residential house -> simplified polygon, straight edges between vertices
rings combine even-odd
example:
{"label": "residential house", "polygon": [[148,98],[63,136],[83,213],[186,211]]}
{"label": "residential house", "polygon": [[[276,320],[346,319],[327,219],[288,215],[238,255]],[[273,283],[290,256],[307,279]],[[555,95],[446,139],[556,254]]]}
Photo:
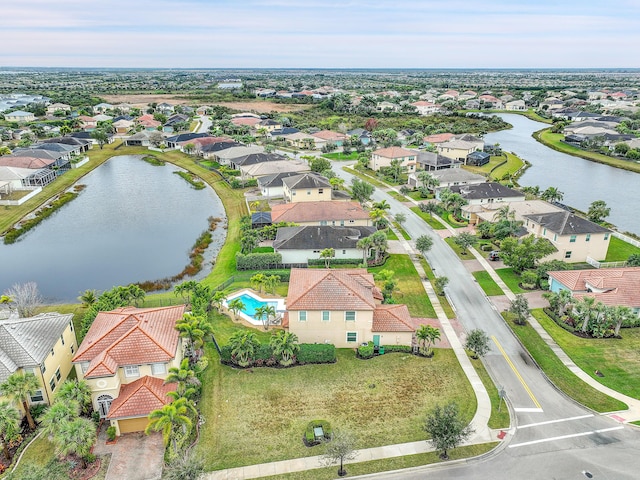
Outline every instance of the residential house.
{"label": "residential house", "polygon": [[85,380],[91,390],[93,408],[116,429],[117,435],[144,430],[148,424],[148,414],[171,402],[166,393],[176,389],[176,384],[164,384],[170,368],[179,366],[183,356],[183,344],[179,333],[175,328],[176,322],[182,319],[185,312],[185,305],[156,308],[140,308],[126,307],[98,314],[73,359],[78,379]]}
{"label": "residential house", "polygon": [[348,137],[344,134],[338,132],[334,132],[329,130],[323,130],[310,134],[316,138],[316,147],[321,148],[326,145],[329,144],[335,145],[337,147],[341,147],[343,143]]}
{"label": "residential house", "polygon": [[283,197],[283,179],[288,177],[300,175],[300,172],[285,172],[283,173],[278,173],[262,176],[257,179],[258,187],[264,197],[271,198],[279,198]]}
{"label": "residential house", "polygon": [[[86,131],[82,132],[72,132],[67,136],[78,139],[86,140],[90,141],[93,145],[98,145],[98,140],[92,137],[91,132]],[[106,143],[110,144],[114,142],[115,140],[114,134],[110,133],[107,133],[107,139]]]}
{"label": "residential house", "polygon": [[211,143],[202,144],[198,141],[203,139],[196,139],[193,143],[196,147],[195,152],[199,155],[206,159],[211,158],[215,158],[218,152],[228,149],[236,147],[244,147],[244,145],[238,142],[232,141],[219,141]]}
{"label": "residential house", "polygon": [[[58,175],[71,168],[70,163],[70,156],[68,152],[61,152],[31,147],[32,148],[17,149],[10,155],[0,157],[0,159],[8,158],[16,160],[18,157],[30,159],[35,158],[40,159],[48,165],[45,167],[56,171],[57,176]],[[43,166],[39,166],[35,168],[46,168]],[[33,167],[24,167],[28,169]],[[52,144],[44,144],[48,146]]]}
{"label": "residential house", "polygon": [[131,129],[131,128],[135,126],[135,122],[122,119],[117,121],[112,124],[116,134],[124,134],[128,133]]}
{"label": "residential house", "polygon": [[381,101],[383,102],[379,102],[376,106],[376,110],[379,112],[397,112],[400,110],[400,106],[397,104],[391,102],[385,101]]}
{"label": "residential house", "polygon": [[278,130],[283,128],[282,122],[272,119],[264,119],[259,122],[254,126],[256,130],[263,129],[268,132],[273,132],[274,130]]}
{"label": "residential house", "polygon": [[309,172],[309,165],[304,161],[292,159],[292,160],[285,159],[274,161],[264,162],[247,165],[243,165],[239,167],[242,178],[253,178],[258,179],[264,176],[294,172],[299,175],[304,172]]}
{"label": "residential house", "polygon": [[473,166],[482,166],[488,164],[490,161],[491,155],[483,151],[475,151],[469,154],[468,153],[465,164]]}
{"label": "residential house", "polygon": [[282,155],[274,153],[258,152],[250,153],[229,159],[229,164],[232,169],[240,169],[241,166],[248,166],[267,162],[284,161],[288,159]]}
{"label": "residential house", "polygon": [[19,110],[11,112],[4,114],[5,120],[9,122],[14,122],[23,123],[28,122],[35,121],[36,117],[33,113]]}
{"label": "residential house", "polygon": [[170,116],[164,124],[162,128],[163,131],[169,133],[176,131],[176,125],[185,124],[189,125],[190,119],[189,115],[179,114],[175,114]]}
{"label": "residential house", "polygon": [[369,166],[372,170],[377,171],[381,168],[391,166],[391,162],[395,160],[399,160],[403,171],[412,172],[416,170],[417,162],[417,156],[419,152],[415,150],[411,150],[400,147],[388,147],[373,151],[369,162]]}
{"label": "residential house", "polygon": [[193,153],[200,155],[203,147],[210,145],[225,144],[229,147],[233,145],[241,145],[230,138],[226,137],[202,137],[178,143],[181,151],[184,151],[184,147],[190,143],[193,147]]}
{"label": "residential house", "polygon": [[132,135],[124,140],[125,145],[130,146],[147,146],[145,147],[151,146],[150,135],[151,137],[151,131],[147,130],[144,130],[139,132]]}
{"label": "residential house", "polygon": [[272,206],[271,211],[271,218],[273,223],[288,222],[292,222],[302,226],[312,226],[316,225],[323,226],[329,225],[334,226],[371,226],[372,222],[369,214],[358,202],[348,201],[316,201],[314,202],[286,203]]}
{"label": "residential house", "polygon": [[418,170],[435,171],[445,169],[458,169],[462,163],[457,160],[432,152],[424,152],[422,151],[417,154],[417,164]]}
{"label": "residential house", "polygon": [[[449,187],[452,192],[460,194],[468,203],[462,207],[461,212],[462,216],[472,224],[478,223],[477,213],[487,208],[486,205],[490,205],[494,203],[505,203],[520,202],[525,200],[525,195],[521,192],[504,186],[498,183],[492,182],[453,186]],[[439,198],[442,188],[436,189],[436,197]]]}
{"label": "residential house", "polygon": [[562,290],[569,290],[574,298],[580,299],[584,297],[593,297],[596,301],[608,306],[624,306],[632,309],[636,315],[640,315],[640,297],[638,293],[640,289],[640,267],[625,267],[623,268],[601,268],[601,269],[553,271],[548,272],[549,278],[549,290],[556,293]]}
{"label": "residential house", "polygon": [[352,226],[346,227],[326,225],[328,226],[312,226],[282,227],[278,229],[273,245],[274,251],[282,255],[282,262],[286,264],[306,264],[308,260],[320,258],[320,252],[325,249],[334,248],[336,259],[361,259],[363,255],[362,251],[357,248],[358,241],[373,234],[377,231],[375,227],[365,226]]}
{"label": "residential house", "polygon": [[419,115],[430,115],[441,112],[443,110],[441,105],[432,102],[424,101],[418,101],[410,104],[415,107]]}
{"label": "residential house", "polygon": [[452,133],[442,133],[440,134],[436,134],[425,136],[423,140],[424,144],[431,144],[435,145],[443,143],[451,140],[456,136]]}
{"label": "residential house", "polygon": [[93,112],[97,114],[100,114],[105,112],[114,108],[112,104],[106,103],[100,103],[94,106],[93,107]]}
{"label": "residential house", "polygon": [[309,172],[294,176],[288,177],[283,179],[283,196],[285,201],[289,203],[300,202],[305,202],[328,201],[332,200],[332,186],[327,178],[315,172]]}
{"label": "residential house", "polygon": [[354,137],[360,141],[364,145],[369,145],[374,141],[370,132],[362,128],[357,128],[347,132],[347,136],[353,139]]}
{"label": "residential house", "polygon": [[606,258],[610,240],[611,231],[606,228],[570,212],[564,211],[539,214],[524,215],[525,222],[524,226],[528,231],[538,237],[546,238],[556,247],[558,251],[544,258],[546,260],[560,260],[572,263],[581,262],[586,262],[588,257],[595,260],[602,260]]}
{"label": "residential house", "polygon": [[158,104],[155,109],[156,112],[166,115],[170,115],[174,113],[175,109],[176,108],[172,105],[165,102]]}
{"label": "residential house", "polygon": [[151,114],[146,114],[139,117],[135,120],[138,125],[140,125],[146,129],[151,131],[156,130],[161,126],[161,122],[155,120]]}
{"label": "residential house", "polygon": [[509,111],[523,111],[527,110],[526,104],[525,104],[524,100],[512,100],[514,101],[507,102],[505,105],[505,109]]}
{"label": "residential house", "polygon": [[422,320],[411,318],[406,305],[382,305],[382,294],[376,286],[372,275],[365,269],[304,269],[292,268],[283,325],[303,343],[322,343],[333,344],[338,348],[353,348],[370,341],[377,345],[413,345],[415,328]]}
{"label": "residential house", "polygon": [[322,145],[327,143],[323,140],[321,140],[309,134],[302,132],[293,133],[282,135],[286,143],[290,146],[301,149],[311,149],[318,148],[318,142]]}
{"label": "residential house", "polygon": [[[67,379],[72,367],[72,358],[78,347],[72,320],[74,314],[63,314],[52,312],[25,318],[10,318],[0,320],[0,383],[6,381],[9,376],[15,373],[33,373],[38,380],[40,388],[30,394],[29,405],[41,403],[51,404],[60,385]],[[16,406],[22,411],[22,402],[16,402]]]}
{"label": "residential house", "polygon": [[298,133],[300,133],[299,129],[292,127],[281,127],[283,128],[271,130],[268,135],[273,139],[277,141],[281,138],[283,139],[279,141],[284,141],[286,144],[286,136]]}
{"label": "residential house", "polygon": [[82,116],[77,117],[80,122],[80,127],[84,130],[91,130],[96,128],[97,126],[97,120],[96,120],[92,117],[82,115]]}
{"label": "residential house", "polygon": [[[36,169],[4,166],[0,166],[0,200],[3,195],[8,195],[15,191],[34,190],[42,191],[36,187],[44,186],[52,182],[56,177],[55,172],[49,169]],[[20,199],[18,204],[24,203]]]}
{"label": "residential house", "polygon": [[71,106],[63,103],[54,103],[49,105],[48,105],[46,109],[46,113],[50,115],[55,114],[55,113],[60,111],[61,112],[67,113],[71,110]]}
{"label": "residential house", "polygon": [[252,116],[239,116],[237,117],[232,117],[230,122],[234,125],[239,126],[247,126],[253,128],[257,126],[261,121],[260,117]]}
{"label": "residential house", "polygon": [[479,101],[484,102],[484,108],[499,109],[504,109],[504,103],[499,99],[492,95],[488,94],[483,94],[478,97]]}
{"label": "residential house", "polygon": [[230,165],[230,163],[233,159],[247,155],[253,153],[260,153],[264,152],[264,148],[260,146],[254,145],[250,146],[242,145],[238,145],[227,148],[214,152],[206,158],[212,158],[219,163],[223,165]]}
{"label": "residential house", "polygon": [[440,154],[460,161],[465,162],[469,154],[482,149],[477,143],[458,139],[453,139],[436,145],[437,151]]}
{"label": "residential house", "polygon": [[[431,171],[430,174],[439,181],[438,188],[448,188],[460,185],[473,185],[486,182],[486,178],[484,176],[473,173],[461,168],[452,168],[448,169],[444,169]],[[417,188],[421,183],[417,176],[418,172],[409,174],[408,182],[409,186]]]}
{"label": "residential house", "polygon": [[78,138],[69,136],[63,137],[56,137],[42,140],[41,143],[57,143],[75,146],[78,147],[80,154],[89,150],[89,149],[93,148],[93,144],[91,140],[82,138]]}
{"label": "residential house", "polygon": [[93,117],[97,124],[101,122],[107,122],[112,120],[113,118],[113,116],[102,114],[98,114]]}
{"label": "residential house", "polygon": [[183,133],[166,138],[165,143],[168,149],[176,149],[180,148],[180,143],[188,142],[198,138],[209,137],[212,135],[206,133]]}

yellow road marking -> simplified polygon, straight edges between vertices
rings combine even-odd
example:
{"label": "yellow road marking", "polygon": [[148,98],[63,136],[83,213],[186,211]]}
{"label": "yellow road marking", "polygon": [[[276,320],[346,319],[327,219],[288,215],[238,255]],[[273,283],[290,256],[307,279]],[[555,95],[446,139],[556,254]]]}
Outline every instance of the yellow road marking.
{"label": "yellow road marking", "polygon": [[532,400],[536,407],[542,409],[540,404],[526,383],[505,351],[501,345],[498,341],[495,336],[490,336],[515,374]]}

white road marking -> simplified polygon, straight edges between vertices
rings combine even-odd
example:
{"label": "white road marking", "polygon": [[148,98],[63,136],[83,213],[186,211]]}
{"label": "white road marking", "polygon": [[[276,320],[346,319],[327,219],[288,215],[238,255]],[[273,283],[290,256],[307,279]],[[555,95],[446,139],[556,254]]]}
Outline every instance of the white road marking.
{"label": "white road marking", "polygon": [[543,409],[541,408],[518,407],[515,407],[514,410],[515,412],[528,413],[543,413]]}
{"label": "white road marking", "polygon": [[518,447],[531,445],[565,439],[578,437],[590,435],[598,433],[601,433],[618,430],[625,428],[623,426],[614,427],[608,428],[585,432],[554,437],[547,438],[514,444],[510,444],[508,448],[514,448]]}
{"label": "white road marking", "polygon": [[595,414],[587,414],[585,415],[572,417],[553,420],[535,423],[518,426],[517,429],[521,429],[550,424],[571,421],[576,420],[593,417]]}

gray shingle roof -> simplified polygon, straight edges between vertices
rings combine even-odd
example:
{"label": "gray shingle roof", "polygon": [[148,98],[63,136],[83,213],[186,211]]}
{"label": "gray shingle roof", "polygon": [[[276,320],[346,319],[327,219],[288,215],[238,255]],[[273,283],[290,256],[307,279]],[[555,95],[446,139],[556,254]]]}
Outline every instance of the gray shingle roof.
{"label": "gray shingle roof", "polygon": [[610,230],[586,219],[565,211],[526,215],[523,217],[539,224],[550,231],[562,235],[566,235],[610,232]]}
{"label": "gray shingle roof", "polygon": [[36,366],[42,363],[72,320],[74,314],[61,314],[53,312],[38,315],[34,317],[3,320],[0,324],[0,383],[5,381],[7,377],[19,368]]}
{"label": "gray shingle roof", "polygon": [[283,179],[283,184],[287,186],[289,189],[310,188],[331,188],[331,185],[326,177],[316,173],[310,172],[290,177]]}
{"label": "gray shingle roof", "polygon": [[257,179],[258,185],[262,187],[281,187],[283,184],[283,179],[288,177],[295,176],[299,176],[300,174],[296,172],[282,172],[284,173],[279,173],[268,175],[263,176]]}
{"label": "gray shingle roof", "polygon": [[360,226],[349,227],[329,226],[304,226],[300,227],[283,227],[278,229],[276,237],[273,243],[274,250],[283,249],[301,250],[308,249],[319,249],[332,248],[337,249],[356,248],[358,240],[371,235],[377,231],[376,227]]}
{"label": "gray shingle roof", "polygon": [[503,198],[514,197],[524,197],[523,193],[494,182],[488,182],[474,185],[453,186],[450,188],[452,192],[461,194],[466,199],[472,200],[475,199]]}

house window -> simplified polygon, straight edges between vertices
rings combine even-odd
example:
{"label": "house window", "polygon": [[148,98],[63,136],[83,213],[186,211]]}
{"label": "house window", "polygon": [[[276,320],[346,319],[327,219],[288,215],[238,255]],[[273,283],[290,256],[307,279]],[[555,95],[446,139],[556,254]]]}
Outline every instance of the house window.
{"label": "house window", "polygon": [[51,352],[51,356],[54,356],[55,355],[54,350],[52,347]]}
{"label": "house window", "polygon": [[349,223],[355,223],[355,220],[349,220]]}
{"label": "house window", "polygon": [[293,191],[292,194],[294,197],[296,195],[296,191]]}
{"label": "house window", "polygon": [[572,253],[571,251],[567,251],[565,254],[565,258],[564,256],[565,259],[571,258]]}
{"label": "house window", "polygon": [[139,366],[137,365],[129,365],[131,366],[126,366],[124,367],[125,377],[129,378],[130,377],[138,377],[139,375]]}
{"label": "house window", "polygon": [[50,380],[49,385],[50,383],[50,388],[52,392],[55,390],[56,386],[56,380],[53,376]]}
{"label": "house window", "polygon": [[81,365],[81,369],[83,374],[87,371],[89,366],[89,362],[83,362],[79,365]]}
{"label": "house window", "polygon": [[43,390],[39,389],[33,392],[30,396],[31,403],[32,402],[40,402],[44,401]]}
{"label": "house window", "polygon": [[340,222],[340,226],[344,226],[344,220],[341,220]]}
{"label": "house window", "polygon": [[311,191],[309,190],[307,190],[307,195],[311,195]]}
{"label": "house window", "polygon": [[23,370],[25,374],[31,374],[35,375],[35,369],[31,367],[27,368],[24,368]]}
{"label": "house window", "polygon": [[69,326],[71,331],[73,331],[73,325],[71,321],[69,324]]}
{"label": "house window", "polygon": [[585,241],[588,242],[590,241],[590,234],[586,234],[586,236]]}
{"label": "house window", "polygon": [[344,255],[346,255],[346,251],[344,248],[342,251],[343,256]]}
{"label": "house window", "polygon": [[322,311],[322,320],[325,321],[330,321],[330,311]]}
{"label": "house window", "polygon": [[318,189],[318,193],[321,194],[323,194],[323,188],[319,188],[321,189]]}
{"label": "house window", "polygon": [[345,311],[345,320],[348,321],[355,321],[356,319],[356,312],[354,311]]}
{"label": "house window", "polygon": [[70,346],[70,350],[71,354],[74,354],[74,346],[72,343]]}
{"label": "house window", "polygon": [[609,239],[609,233],[605,233],[604,238],[605,241]]}
{"label": "house window", "polygon": [[299,321],[306,321],[307,319],[307,311],[299,311],[298,317]]}
{"label": "house window", "polygon": [[554,242],[557,241],[557,234],[554,234]]}
{"label": "house window", "polygon": [[575,243],[576,241],[576,235],[571,235],[570,238],[570,243]]}
{"label": "house window", "polygon": [[58,368],[55,373],[55,376],[58,381],[60,381],[61,377],[60,368]]}
{"label": "house window", "polygon": [[546,228],[544,228],[543,231],[543,236],[546,236]]}
{"label": "house window", "polygon": [[60,338],[62,345],[65,345],[64,338],[62,334],[60,337]]}
{"label": "house window", "polygon": [[44,374],[46,371],[46,367],[44,363],[40,365],[40,369],[42,374]]}
{"label": "house window", "polygon": [[346,335],[346,341],[349,343],[353,343],[357,342],[357,332],[347,332]]}
{"label": "house window", "polygon": [[151,364],[151,370],[153,375],[161,375],[166,373],[166,367],[164,363],[153,363],[155,364]]}
{"label": "house window", "polygon": [[320,225],[323,226],[325,226],[329,223],[326,221],[320,221]]}

